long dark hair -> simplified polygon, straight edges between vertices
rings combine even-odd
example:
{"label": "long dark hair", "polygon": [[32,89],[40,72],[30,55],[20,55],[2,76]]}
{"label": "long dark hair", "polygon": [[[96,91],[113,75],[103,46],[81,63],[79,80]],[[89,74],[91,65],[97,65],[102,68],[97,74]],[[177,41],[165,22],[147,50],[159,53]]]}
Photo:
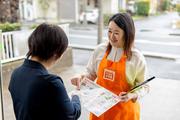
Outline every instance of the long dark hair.
{"label": "long dark hair", "polygon": [[[123,49],[126,56],[127,56],[128,60],[130,60],[132,55],[132,49],[134,42],[135,34],[135,30],[134,23],[131,17],[128,13],[118,13],[114,15],[110,18],[108,23],[111,23],[109,22],[114,21],[117,25],[118,26],[124,31],[124,36],[125,36]],[[107,47],[107,51],[108,50],[110,51],[112,47],[110,43],[110,41]]]}
{"label": "long dark hair", "polygon": [[29,50],[27,54],[27,57],[33,56],[37,56],[40,60],[45,61],[46,61],[52,57],[54,56],[56,60],[57,59],[63,54],[66,49],[68,45],[68,39],[65,33],[59,26],[45,23],[44,23],[42,24],[41,24],[33,31],[28,40],[28,44]]}

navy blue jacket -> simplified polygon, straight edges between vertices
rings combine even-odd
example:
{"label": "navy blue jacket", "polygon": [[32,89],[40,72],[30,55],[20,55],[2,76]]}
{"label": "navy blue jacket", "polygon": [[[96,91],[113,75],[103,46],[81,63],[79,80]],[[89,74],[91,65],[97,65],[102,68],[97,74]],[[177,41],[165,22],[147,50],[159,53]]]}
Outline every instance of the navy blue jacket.
{"label": "navy blue jacket", "polygon": [[15,115],[17,120],[77,120],[79,117],[81,113],[81,108],[80,104],[79,97],[75,95],[71,98],[73,99],[71,101],[68,96],[62,80],[61,78],[55,75],[49,74],[47,70],[39,63],[31,60],[25,59],[23,65],[13,71],[15,72],[12,73],[11,80],[9,86],[9,91],[10,91],[13,102],[14,109]]}

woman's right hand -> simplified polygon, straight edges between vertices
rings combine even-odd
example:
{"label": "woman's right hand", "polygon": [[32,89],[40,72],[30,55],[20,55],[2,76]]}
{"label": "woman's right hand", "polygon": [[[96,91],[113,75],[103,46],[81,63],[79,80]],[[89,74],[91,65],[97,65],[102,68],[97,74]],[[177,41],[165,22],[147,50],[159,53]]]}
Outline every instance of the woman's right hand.
{"label": "woman's right hand", "polygon": [[80,75],[72,78],[71,79],[72,86],[73,85],[77,86],[77,89],[80,90],[80,88],[81,82],[84,77],[84,75]]}

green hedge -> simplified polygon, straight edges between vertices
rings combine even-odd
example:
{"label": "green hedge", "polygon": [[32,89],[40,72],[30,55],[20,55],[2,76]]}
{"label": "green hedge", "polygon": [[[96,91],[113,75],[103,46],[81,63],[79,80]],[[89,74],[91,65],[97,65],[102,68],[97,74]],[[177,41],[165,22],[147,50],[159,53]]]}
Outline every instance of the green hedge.
{"label": "green hedge", "polygon": [[180,4],[176,4],[176,8],[177,12],[179,12],[180,14]]}
{"label": "green hedge", "polygon": [[168,0],[163,0],[162,2],[162,6],[161,6],[163,11],[165,11],[169,9],[170,5],[170,1]]}
{"label": "green hedge", "polygon": [[148,1],[138,1],[135,3],[136,11],[137,15],[148,16],[149,14],[150,6],[150,2]]}
{"label": "green hedge", "polygon": [[19,23],[0,23],[0,30],[1,28],[2,32],[6,32],[11,31],[20,30],[21,26],[21,24]]}
{"label": "green hedge", "polygon": [[111,16],[112,18],[112,14],[104,14],[103,17],[104,21],[104,25],[107,26],[108,26],[108,23]]}
{"label": "green hedge", "polygon": [[29,28],[29,29],[33,29],[37,28],[39,24],[32,24]]}

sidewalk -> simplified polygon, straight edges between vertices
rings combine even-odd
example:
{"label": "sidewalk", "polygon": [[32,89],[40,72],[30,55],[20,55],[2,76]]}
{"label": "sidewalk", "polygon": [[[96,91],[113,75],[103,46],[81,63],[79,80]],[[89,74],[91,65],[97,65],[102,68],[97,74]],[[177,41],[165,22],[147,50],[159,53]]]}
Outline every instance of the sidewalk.
{"label": "sidewalk", "polygon": [[[180,120],[180,94],[177,92],[180,91],[180,81],[178,80],[174,80],[157,78],[156,79],[149,83],[151,87],[150,93],[143,98],[141,100],[141,112],[142,120]],[[56,68],[50,71],[60,76],[61,76],[64,82],[64,83],[68,93],[69,92],[75,89],[75,87],[71,85],[70,78],[81,73],[85,71],[85,66],[74,65],[74,66],[64,68],[60,69],[62,68],[54,67]],[[15,120],[15,119],[13,111],[12,103],[9,92],[7,88],[10,81],[4,81],[4,104],[5,120]],[[79,120],[88,120],[89,112],[82,107],[82,112],[81,116]],[[9,80],[9,78],[5,78]]]}
{"label": "sidewalk", "polygon": [[[141,112],[142,120],[180,120],[180,98],[180,94],[177,92],[180,91],[180,81],[176,80],[166,79],[157,78],[148,84],[151,86],[150,93],[145,96],[145,97],[141,99]],[[85,70],[85,66],[78,66],[76,65],[69,68],[65,68],[61,70],[55,70],[57,74],[61,76],[63,79],[68,92],[69,92],[74,89],[70,82],[70,78],[75,75],[79,74]],[[79,120],[88,120],[88,113],[83,107],[81,116]]]}

